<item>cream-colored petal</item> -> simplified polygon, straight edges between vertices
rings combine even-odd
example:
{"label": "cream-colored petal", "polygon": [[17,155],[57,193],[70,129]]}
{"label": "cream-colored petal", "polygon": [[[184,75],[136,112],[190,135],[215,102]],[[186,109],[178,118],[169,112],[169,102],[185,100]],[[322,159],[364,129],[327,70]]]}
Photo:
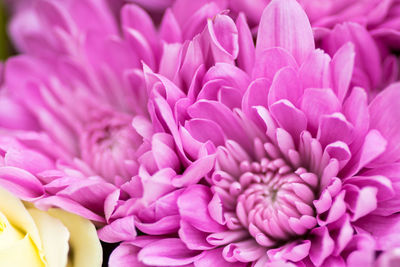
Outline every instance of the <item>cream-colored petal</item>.
{"label": "cream-colored petal", "polygon": [[24,234],[23,234],[12,226],[3,213],[0,212],[0,250],[5,249],[9,247],[14,245],[17,242],[24,238]]}
{"label": "cream-colored petal", "polygon": [[102,264],[102,248],[99,240],[97,234],[96,229],[90,221],[79,216],[59,209],[49,209],[48,213],[52,216],[57,218],[61,220],[63,224],[67,227],[70,233],[70,249],[72,252],[72,267],[100,267]]}
{"label": "cream-colored petal", "polygon": [[21,201],[2,187],[0,187],[0,210],[7,218],[10,223],[24,234],[29,233],[32,240],[39,249],[40,250],[42,249],[41,242],[38,230],[33,220]]}
{"label": "cream-colored petal", "polygon": [[24,238],[16,242],[11,246],[0,250],[0,266],[15,267],[46,267],[45,263],[40,258],[37,248],[28,233]]}
{"label": "cream-colored petal", "polygon": [[49,267],[63,267],[67,266],[69,245],[68,243],[70,235],[68,230],[59,219],[51,216],[47,213],[43,211],[39,210],[35,208],[29,208],[28,210],[35,222],[39,232],[43,247],[46,259]]}

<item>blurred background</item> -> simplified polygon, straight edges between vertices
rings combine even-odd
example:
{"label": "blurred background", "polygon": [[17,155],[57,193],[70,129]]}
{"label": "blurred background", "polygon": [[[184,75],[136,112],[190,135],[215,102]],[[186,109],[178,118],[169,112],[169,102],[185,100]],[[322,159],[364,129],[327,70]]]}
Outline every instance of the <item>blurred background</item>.
{"label": "blurred background", "polygon": [[7,18],[8,18],[6,9],[3,0],[0,0],[0,61],[3,61],[13,53],[13,50],[8,38],[7,33],[6,26],[7,28]]}

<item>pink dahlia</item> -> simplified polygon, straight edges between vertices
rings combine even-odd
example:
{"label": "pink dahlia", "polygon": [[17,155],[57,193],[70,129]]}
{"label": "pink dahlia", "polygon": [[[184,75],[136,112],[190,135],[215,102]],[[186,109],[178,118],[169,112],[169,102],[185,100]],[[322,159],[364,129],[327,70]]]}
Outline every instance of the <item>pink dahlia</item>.
{"label": "pink dahlia", "polygon": [[[106,235],[112,233],[124,241],[114,252],[110,260],[110,266],[129,264],[138,266],[373,266],[377,254],[384,252],[378,262],[388,262],[399,245],[399,150],[400,132],[398,128],[400,92],[400,84],[393,84],[383,90],[368,105],[368,93],[362,87],[350,87],[356,54],[353,43],[343,44],[332,57],[315,47],[312,30],[306,14],[295,0],[273,0],[263,12],[255,46],[244,16],[240,15],[235,24],[229,16],[221,14],[209,19],[204,31],[187,44],[176,57],[162,58],[174,66],[174,73],[154,74],[145,67],[146,82],[151,89],[154,115],[170,133],[158,137],[172,142],[167,150],[161,145],[154,146],[152,152],[163,166],[151,176],[143,165],[128,190],[110,196],[107,200],[110,217],[119,218],[99,233]],[[133,221],[141,232],[147,234],[134,239],[128,234]],[[178,84],[186,96],[177,93],[176,86],[171,80]],[[120,194],[130,195],[122,201]]]}

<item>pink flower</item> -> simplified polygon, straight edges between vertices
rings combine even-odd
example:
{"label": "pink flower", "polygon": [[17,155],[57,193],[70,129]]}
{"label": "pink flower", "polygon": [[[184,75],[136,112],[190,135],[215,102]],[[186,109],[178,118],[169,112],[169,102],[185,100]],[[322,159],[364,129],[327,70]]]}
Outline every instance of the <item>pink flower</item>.
{"label": "pink flower", "polygon": [[[151,165],[151,155],[145,153],[151,149],[151,136],[155,130],[147,109],[147,91],[142,70],[142,61],[156,70],[161,51],[161,42],[150,18],[143,10],[132,4],[124,6],[121,12],[123,35],[118,32],[119,24],[100,1],[68,1],[54,2],[38,0],[24,11],[15,13],[14,22],[23,28],[16,27],[13,36],[21,39],[20,47],[26,53],[12,58],[6,62],[0,100],[0,127],[0,172],[4,173],[0,183],[23,199],[35,201],[38,206],[58,206],[93,220],[104,222],[104,204],[106,197],[137,174],[141,161]],[[25,11],[35,18],[39,31],[28,31]],[[97,19],[108,25],[96,24]],[[31,41],[31,37],[40,44]],[[98,19],[103,16],[109,19]],[[86,12],[90,17],[85,17]]]}
{"label": "pink flower", "polygon": [[[173,66],[168,65],[168,57],[187,45],[179,42],[198,34],[209,16],[217,14],[220,10],[212,3],[202,12],[193,17],[192,27],[182,28],[172,13],[166,13],[157,32],[148,14],[134,4],[126,4],[121,11],[121,23],[117,22],[103,1],[66,1],[56,2],[38,0],[23,6],[15,13],[11,27],[12,34],[23,54],[10,59],[5,63],[4,82],[0,99],[0,131],[1,170],[7,174],[0,182],[10,190],[25,200],[35,201],[39,207],[58,206],[95,221],[113,223],[118,216],[118,211],[111,218],[115,198],[125,200],[140,192],[140,187],[136,188],[137,177],[156,176],[159,170],[171,165],[176,172],[192,164],[193,160],[187,156],[182,164],[177,156],[169,156],[176,146],[167,126],[170,122],[163,118],[168,107],[153,101],[149,101],[145,81],[155,83],[159,87],[149,93],[167,97],[168,104],[186,95],[177,87],[167,84],[168,88],[164,89],[158,84],[164,82],[152,70],[174,74]],[[142,72],[142,61],[146,66],[146,72]],[[108,25],[92,23],[98,20]],[[134,230],[128,236],[134,236]],[[120,26],[123,33],[118,32]],[[91,12],[84,12],[89,8]]]}
{"label": "pink flower", "polygon": [[[146,80],[150,89],[151,116],[166,132],[153,137],[152,153],[160,169],[152,175],[143,164],[137,176],[132,179],[130,184],[108,197],[106,207],[114,221],[98,232],[102,238],[111,242],[125,240],[114,252],[110,260],[110,267],[125,264],[152,266],[357,266],[373,266],[376,252],[387,251],[399,246],[399,192],[397,184],[399,171],[399,115],[400,84],[393,84],[383,90],[368,105],[368,92],[360,87],[351,87],[357,50],[353,43],[344,43],[331,57],[323,51],[315,48],[312,30],[306,14],[295,0],[273,0],[263,13],[259,27],[256,48],[244,17],[240,15],[235,23],[226,15],[218,15],[209,20],[204,30],[176,52],[177,57],[163,56],[160,61],[173,69],[161,69],[158,75],[145,67]],[[130,234],[134,222],[139,230],[147,235],[133,238]],[[168,147],[156,141],[163,139],[170,142]],[[177,84],[185,94],[178,93]]]}
{"label": "pink flower", "polygon": [[399,61],[398,57],[392,54],[389,49],[380,42],[375,40],[371,34],[363,27],[356,23],[345,23],[341,24],[337,24],[332,30],[321,35],[319,41],[320,45],[328,54],[333,55],[344,43],[351,42],[354,44],[356,53],[354,71],[351,86],[360,86],[367,90],[371,99],[384,88],[390,84],[399,80]]}

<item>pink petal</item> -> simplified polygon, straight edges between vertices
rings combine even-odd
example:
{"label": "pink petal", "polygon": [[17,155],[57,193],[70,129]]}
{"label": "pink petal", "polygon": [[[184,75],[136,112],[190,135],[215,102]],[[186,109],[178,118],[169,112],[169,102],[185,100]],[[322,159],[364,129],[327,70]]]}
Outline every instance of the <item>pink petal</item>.
{"label": "pink petal", "polygon": [[[34,117],[33,114],[29,113],[23,105],[19,104],[10,97],[3,94],[0,97],[0,127],[11,129],[32,130],[38,130],[39,126],[37,121]],[[1,71],[0,75],[2,75]]]}
{"label": "pink petal", "polygon": [[[380,54],[377,45],[367,30],[359,24],[355,23],[346,23],[344,24],[337,24],[330,35],[326,40],[329,40],[324,48],[332,54],[334,53],[345,44],[349,42],[353,42],[355,49],[355,58],[354,73],[352,79],[353,84],[367,89],[368,90],[378,87],[381,82],[382,76],[382,71]],[[349,64],[348,66],[342,68],[350,68]],[[344,59],[347,61],[348,58]],[[341,53],[346,51],[342,51]],[[351,63],[351,61],[347,62]]]}
{"label": "pink petal", "polygon": [[260,246],[254,239],[250,239],[244,241],[228,244],[223,250],[223,256],[227,261],[232,262],[238,262],[236,261],[245,262],[251,262],[257,260],[266,254],[266,248]]}
{"label": "pink petal", "polygon": [[101,213],[104,212],[104,202],[107,196],[115,190],[115,186],[109,183],[105,183],[104,181],[99,181],[88,179],[84,180],[77,180],[64,189],[58,192],[57,195],[68,198],[77,202],[93,211]]}
{"label": "pink petal", "polygon": [[26,149],[20,150],[22,149],[7,149],[6,156],[5,154],[4,161],[6,166],[11,166],[15,167],[20,168],[29,172],[36,175],[45,170],[50,170],[55,168],[54,163],[52,160],[41,153],[36,152],[35,150]]}
{"label": "pink petal", "polygon": [[290,243],[286,245],[280,247],[276,249],[270,249],[267,253],[270,258],[270,259],[277,260],[282,260],[280,259],[296,262],[298,262],[308,256],[311,245],[311,242],[308,240],[304,240],[304,241],[299,243],[295,242]]}
{"label": "pink petal", "polygon": [[277,101],[283,99],[287,99],[293,104],[297,106],[299,99],[303,93],[303,89],[297,73],[292,67],[285,67],[278,71],[273,80],[269,91],[268,98],[268,105],[270,106]]}
{"label": "pink petal", "polygon": [[367,186],[358,190],[356,189],[346,191],[346,202],[348,203],[348,207],[353,213],[353,217],[352,215],[351,221],[356,221],[360,218],[370,213],[376,209],[378,201],[376,196],[378,191],[376,187]]}
{"label": "pink petal", "polygon": [[138,260],[137,255],[138,251],[139,253],[140,248],[137,247],[128,243],[123,243],[113,250],[110,256],[108,264],[109,267],[131,266],[143,267],[147,266]]}
{"label": "pink petal", "polygon": [[165,41],[169,43],[181,43],[182,41],[182,34],[181,29],[172,11],[168,8],[165,12],[160,26],[160,38]]}
{"label": "pink petal", "polygon": [[250,74],[253,68],[255,59],[255,49],[251,32],[248,25],[244,14],[240,13],[236,21],[236,25],[238,32],[239,51],[237,61],[238,66],[245,71]]}
{"label": "pink petal", "polygon": [[201,180],[205,175],[213,169],[215,161],[215,155],[211,155],[200,158],[194,162],[187,168],[186,169],[182,175],[176,177],[176,178],[172,180],[172,184],[177,187],[188,186],[186,185],[194,184]]}
{"label": "pink petal", "polygon": [[272,81],[274,77],[281,68],[287,67],[291,67],[296,70],[299,68],[293,56],[287,51],[282,48],[278,47],[273,47],[265,50],[258,54],[255,60],[255,66],[258,67],[253,68],[252,77],[255,78],[263,77],[268,80]]}
{"label": "pink petal", "polygon": [[344,215],[346,211],[346,204],[344,201],[345,194],[343,192],[336,196],[336,197],[332,203],[330,208],[329,209],[326,213],[318,215],[317,220],[319,225],[324,226],[330,223],[334,222]]}
{"label": "pink petal", "polygon": [[222,130],[220,126],[214,122],[210,120],[202,119],[193,119],[185,122],[185,127],[194,138],[202,142],[206,142],[206,141],[210,140],[216,145],[223,145],[225,142],[225,134]]}
{"label": "pink petal", "polygon": [[138,259],[142,262],[147,265],[156,266],[176,266],[188,264],[193,262],[202,256],[199,252],[188,249],[184,243],[180,239],[176,238],[166,238],[149,244],[142,249],[138,254]]}
{"label": "pink petal", "polygon": [[276,102],[270,107],[271,115],[275,118],[279,125],[281,127],[287,131],[294,138],[297,144],[299,141],[299,137],[301,132],[305,130],[307,126],[307,119],[303,112],[295,107],[292,103],[285,99]]}
{"label": "pink petal", "polygon": [[347,144],[351,144],[354,139],[353,127],[346,119],[341,113],[335,113],[331,115],[325,115],[321,117],[319,126],[317,136],[322,146],[325,146],[334,142],[338,141],[342,141]]}
{"label": "pink petal", "polygon": [[355,174],[365,166],[375,159],[384,152],[387,146],[387,142],[377,130],[371,130],[365,137],[364,142],[359,150],[354,154],[349,162],[345,168],[341,171],[343,177],[349,177]]}
{"label": "pink petal", "polygon": [[137,31],[144,36],[147,42],[155,49],[155,44],[158,39],[157,35],[156,30],[150,17],[144,10],[135,5],[131,4],[128,4],[123,6],[121,13],[122,26],[125,28],[133,29]]}
{"label": "pink petal", "polygon": [[224,230],[224,227],[215,221],[210,215],[208,209],[208,205],[212,198],[212,194],[208,187],[201,185],[192,185],[185,190],[183,194],[179,197],[178,202],[179,211],[182,219],[189,223],[195,227],[199,230],[206,232],[219,232]]}
{"label": "pink petal", "polygon": [[243,92],[245,91],[250,83],[250,78],[247,73],[235,66],[230,64],[224,63],[216,63],[216,65],[210,68],[207,72],[203,80],[203,83],[208,81],[217,79],[221,79],[227,82],[227,85],[238,89]]}
{"label": "pink petal", "polygon": [[11,167],[8,166],[4,167],[0,167],[0,185],[7,189],[18,197],[24,200],[32,201],[43,196],[44,192],[43,186],[39,180],[34,176],[30,173],[25,170],[15,167]]}
{"label": "pink petal", "polygon": [[398,123],[400,119],[400,83],[395,83],[384,90],[372,101],[369,107],[371,125],[369,126],[373,129],[377,129],[388,142],[385,152],[376,159],[373,163],[387,163],[396,161],[400,159],[400,124]]}
{"label": "pink petal", "polygon": [[148,234],[155,235],[159,235],[175,233],[179,228],[180,215],[173,215],[171,216],[166,216],[155,222],[150,223],[146,223],[138,221],[136,223],[137,228],[141,231]]}
{"label": "pink petal", "polygon": [[330,61],[331,61],[330,57],[321,50],[316,50],[311,53],[309,57],[304,61],[299,70],[299,77],[301,77],[302,83],[304,88],[331,88],[331,72]]}
{"label": "pink petal", "polygon": [[[242,128],[237,119],[231,111],[224,105],[220,103],[215,101],[210,101],[202,100],[197,102],[188,108],[189,115],[193,118],[198,118],[207,119],[213,121],[220,126],[229,139],[237,140],[241,141],[248,142],[248,138],[242,129]],[[249,148],[252,145],[247,144]]]}
{"label": "pink petal", "polygon": [[238,31],[235,24],[229,16],[223,15],[218,15],[212,20],[209,19],[207,24],[210,37],[211,41],[211,48],[214,58],[215,62],[221,62],[232,63],[237,57],[239,52],[238,35]]}
{"label": "pink petal", "polygon": [[241,106],[242,96],[242,92],[239,90],[232,87],[229,87],[225,86],[221,88],[220,89],[218,93],[218,101],[222,103],[232,110]]}
{"label": "pink petal", "polygon": [[269,88],[271,83],[267,79],[263,78],[260,78],[253,81],[249,86],[244,95],[242,99],[242,109],[246,115],[253,119],[253,121],[257,121],[255,118],[257,117],[256,112],[253,107],[256,106],[267,106],[268,102],[268,94]]}
{"label": "pink petal", "polygon": [[273,0],[264,11],[262,15],[258,32],[256,51],[257,57],[265,49],[273,47],[281,47],[289,51],[295,58],[300,65],[303,62],[315,48],[312,30],[306,14],[295,0]]}
{"label": "pink petal", "polygon": [[355,54],[354,47],[353,43],[345,43],[335,54],[331,62],[332,79],[333,89],[337,96],[341,102],[346,96],[350,83],[353,71]]}
{"label": "pink petal", "polygon": [[156,65],[155,57],[154,56],[153,51],[148,41],[139,31],[131,28],[125,28],[124,33],[126,39],[132,50],[136,51],[137,53],[141,55],[142,60],[149,66],[154,69],[155,69]]}
{"label": "pink petal", "polygon": [[216,246],[209,244],[206,240],[206,238],[208,234],[202,231],[201,231],[194,227],[189,223],[184,220],[181,220],[180,224],[179,235],[180,239],[184,242],[187,247],[192,250],[208,250],[213,248]]}
{"label": "pink petal", "polygon": [[366,92],[361,88],[355,86],[352,90],[350,95],[348,96],[343,104],[343,108],[342,112],[346,117],[348,121],[352,123],[354,127],[354,131],[355,139],[353,145],[352,143],[352,148],[356,151],[362,144],[364,136],[367,132],[369,127],[369,120],[368,101]]}
{"label": "pink petal", "polygon": [[310,255],[309,256],[313,264],[317,266],[321,266],[326,258],[330,256],[333,251],[334,247],[334,243],[332,239],[329,235],[329,230],[325,227],[320,227],[312,230],[311,233],[314,237],[311,241]]}
{"label": "pink petal", "polygon": [[105,223],[105,222],[104,218],[96,214],[90,210],[82,206],[81,204],[74,201],[68,198],[60,196],[51,196],[35,201],[35,204],[38,208],[46,210],[51,207],[58,207],[72,213],[77,214],[87,219],[98,222]]}
{"label": "pink petal", "polygon": [[100,239],[104,241],[109,243],[113,243],[120,242],[126,240],[130,240],[134,239],[136,235],[135,222],[133,215],[125,218],[118,219],[98,230],[98,234]]}
{"label": "pink petal", "polygon": [[171,168],[176,171],[179,171],[180,167],[180,163],[179,159],[176,154],[176,153],[173,149],[174,144],[173,143],[173,139],[170,135],[162,133],[157,133],[153,135],[152,142],[152,150],[155,161],[159,169],[167,168]]}
{"label": "pink petal", "polygon": [[216,248],[218,249],[214,249],[207,251],[205,251],[200,258],[195,261],[195,266],[198,267],[207,267],[211,266],[228,267],[245,267],[247,263],[241,263],[237,262],[233,263],[231,262],[227,262],[222,256],[222,252],[223,248]]}
{"label": "pink petal", "polygon": [[43,23],[49,27],[54,27],[54,28],[58,27],[67,32],[71,32],[71,21],[68,21],[68,15],[62,13],[66,10],[64,8],[60,8],[60,6],[49,1],[41,0],[35,3],[35,7],[38,13],[38,15],[42,22]]}
{"label": "pink petal", "polygon": [[345,179],[345,184],[351,184],[355,185],[359,187],[369,186],[377,188],[378,190],[376,197],[379,202],[393,198],[395,194],[395,192],[392,186],[392,183],[389,178],[386,177],[381,175],[371,176],[367,176],[365,173],[361,176],[355,176]]}
{"label": "pink petal", "polygon": [[319,122],[321,116],[327,114],[331,114],[340,110],[341,106],[339,101],[336,96],[331,89],[319,89],[309,88],[304,91],[304,94],[301,100],[301,110],[306,114],[311,132],[316,132],[317,128],[318,128]]}

